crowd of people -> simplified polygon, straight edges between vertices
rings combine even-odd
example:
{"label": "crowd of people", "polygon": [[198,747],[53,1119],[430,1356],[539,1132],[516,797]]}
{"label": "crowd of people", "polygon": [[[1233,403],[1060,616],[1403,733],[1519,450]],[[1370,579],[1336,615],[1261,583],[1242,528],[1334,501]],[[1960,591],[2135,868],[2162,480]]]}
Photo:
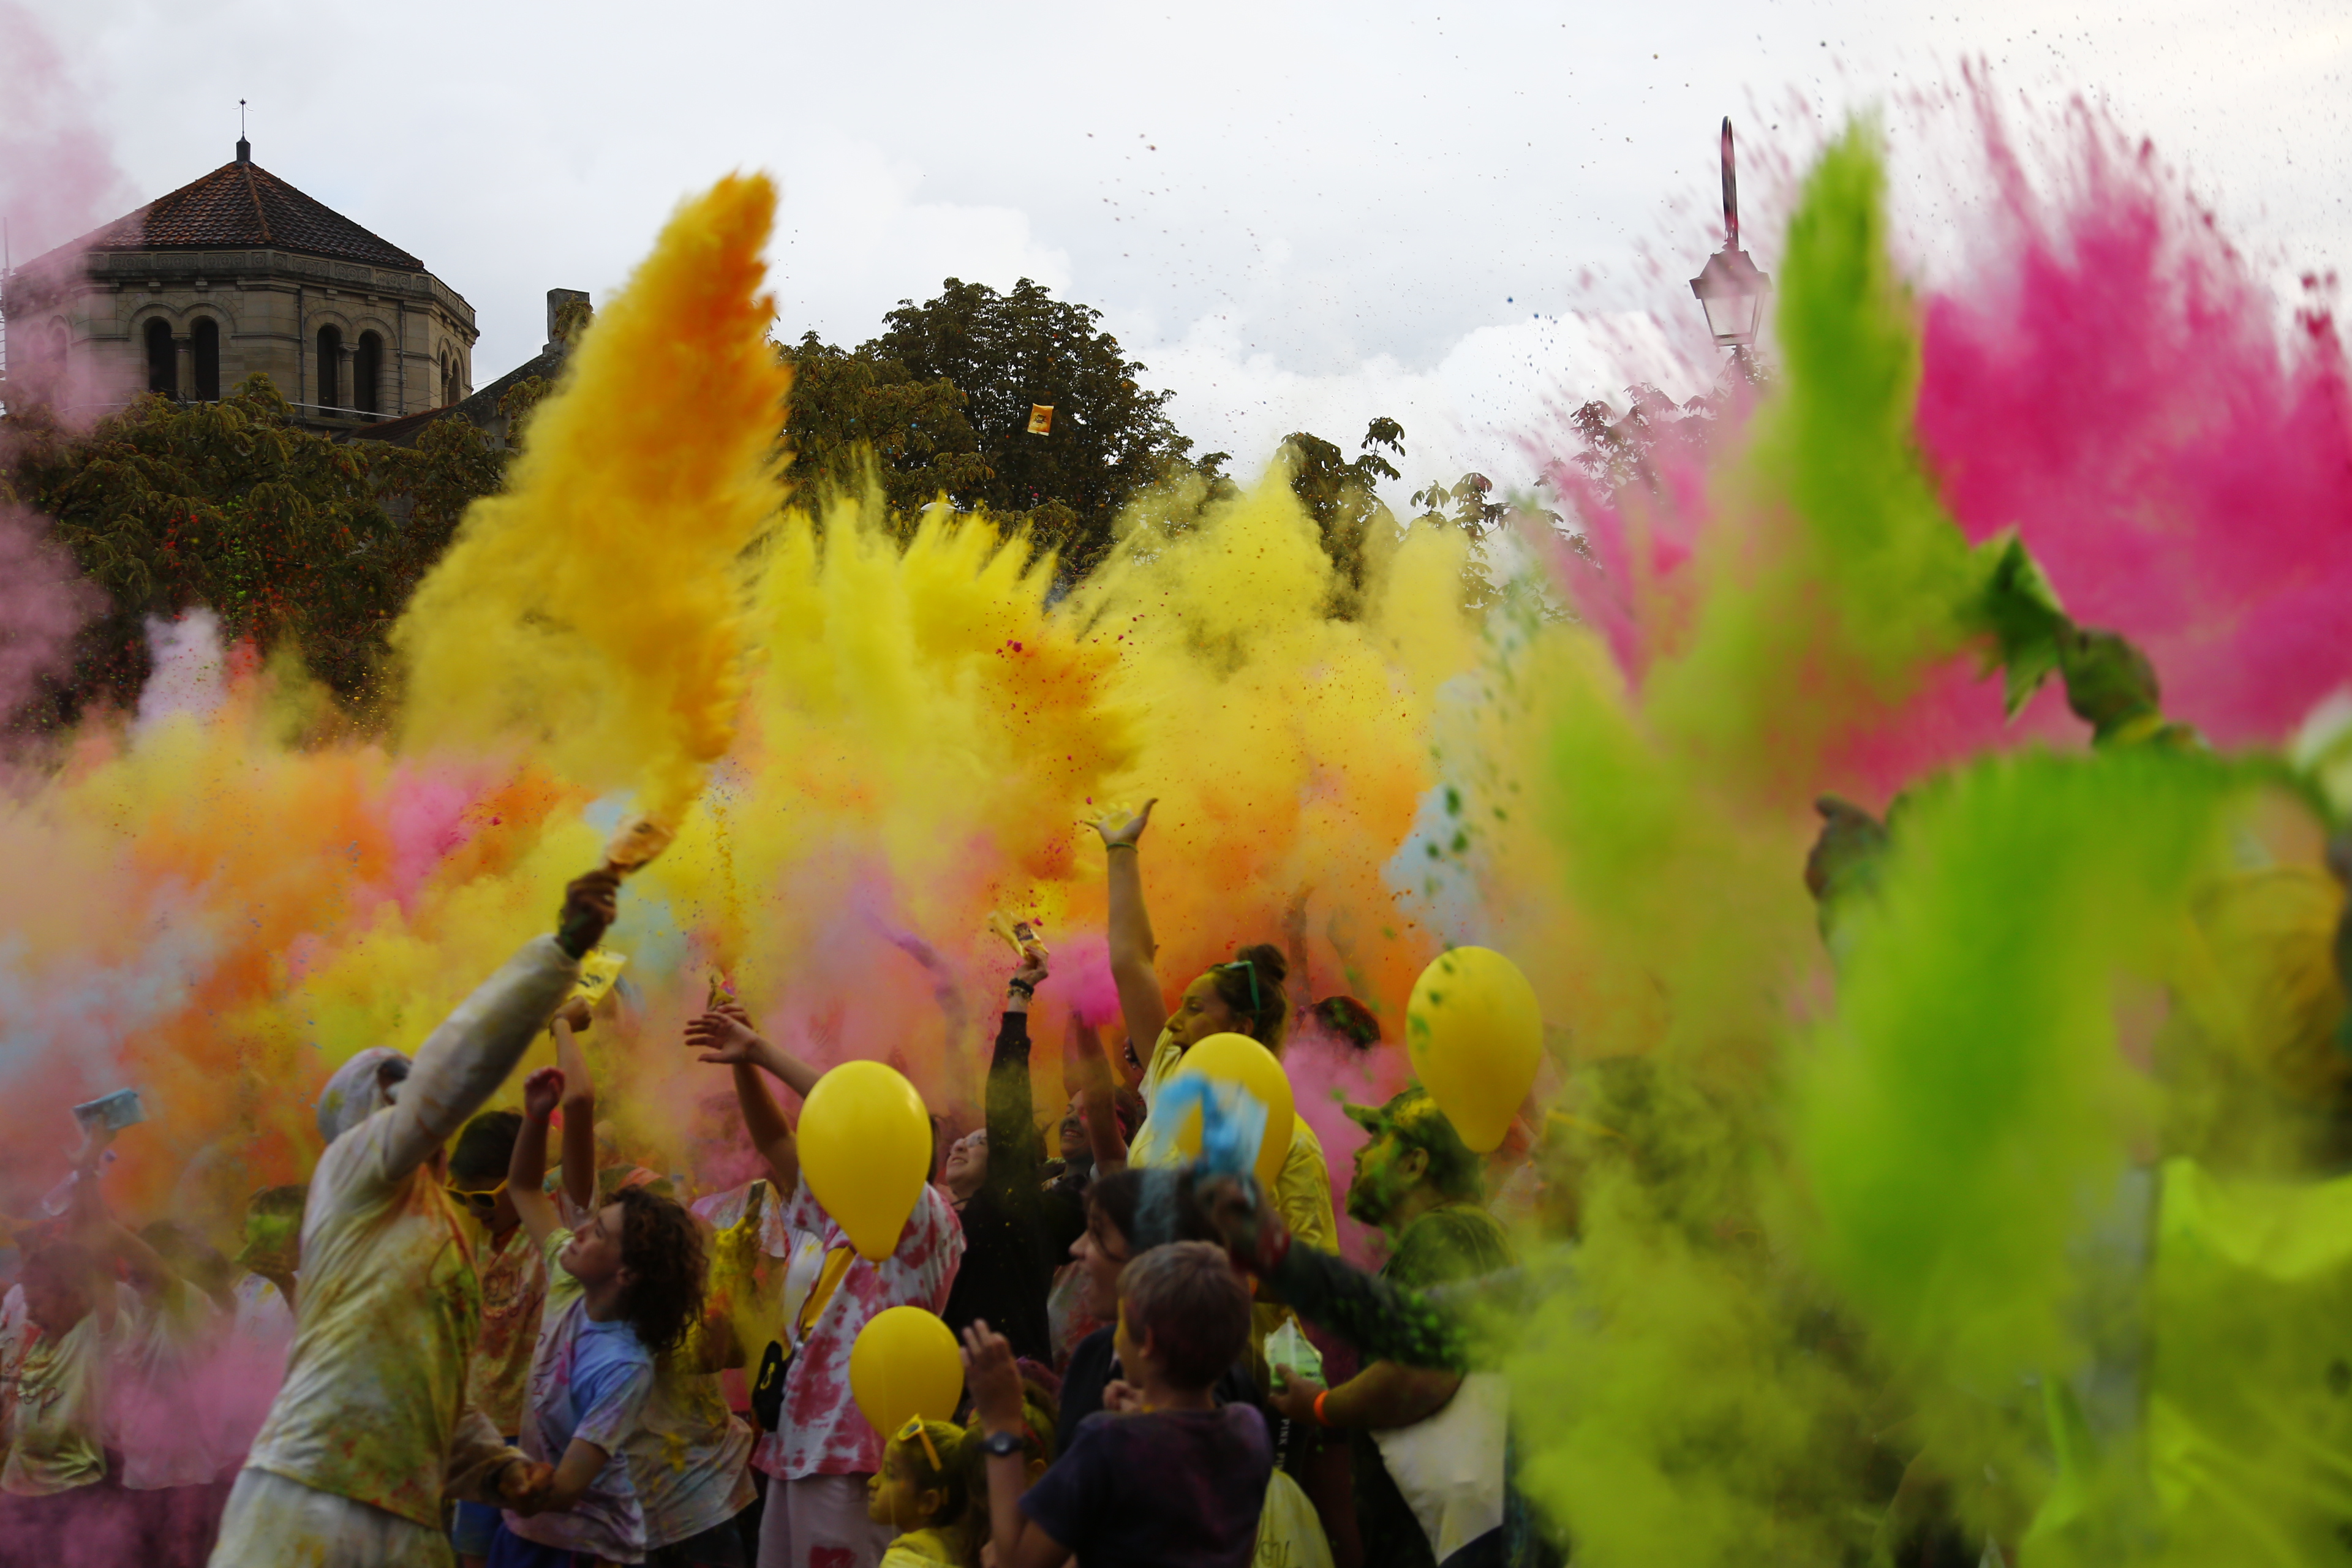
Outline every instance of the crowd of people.
{"label": "crowd of people", "polygon": [[[818,1095],[823,1070],[772,1037],[721,984],[681,1031],[716,1116],[684,1163],[714,1179],[660,1173],[667,1151],[623,1147],[603,1118],[583,1035],[639,1027],[594,981],[623,882],[609,865],[571,883],[556,925],[487,978],[415,1050],[362,1049],[317,1090],[319,1152],[308,1183],[250,1192],[234,1258],[178,1221],[127,1228],[107,1202],[114,1123],[92,1115],[68,1172],[16,1232],[14,1279],[0,1299],[0,1564],[562,1568],[1054,1568],[1062,1563],[1290,1568],[1545,1568],[1569,1560],[1574,1526],[1523,1495],[1508,1363],[1531,1325],[1576,1313],[1586,1201],[1659,1201],[1694,1154],[1665,1125],[1675,1086],[1643,1058],[1596,1060],[1527,1100],[1494,1152],[1476,1152],[1423,1086],[1345,1112],[1365,1133],[1342,1184],[1304,1117],[1242,1158],[1215,1142],[1188,1054],[1218,1036],[1247,1036],[1279,1062],[1298,1029],[1376,1045],[1375,1015],[1344,997],[1308,1005],[1281,947],[1249,944],[1169,994],[1144,898],[1146,807],[1097,823],[1108,867],[1108,956],[1122,1027],[1110,1040],[1070,1015],[1059,1112],[1034,1101],[1032,1014],[1054,986],[1051,952],[1019,930],[976,1104],[932,1106],[929,1172],[885,1251],[829,1210],[805,1173],[794,1106]],[[1874,1560],[1944,1567],[1999,1555],[1925,1447],[1871,1436]],[[961,1348],[956,1405],[877,1429],[853,1370],[861,1333],[898,1309],[937,1317]],[[1805,870],[1829,952],[1888,844],[1887,829],[1834,801]],[[2336,897],[2303,956],[2340,992],[2352,925]],[[1744,1257],[1750,1234],[1706,1201],[1658,1214]],[[919,940],[898,938],[930,972],[955,1044],[971,1051],[947,967]],[[1341,1258],[1334,1188],[1384,1258],[1375,1273]],[[518,1071],[543,1037],[555,1065]]]}
{"label": "crowd of people", "polygon": [[[7,1444],[0,1488],[0,1559],[58,1564],[660,1564],[709,1568],[913,1568],[913,1564],[1215,1563],[1349,1568],[1533,1561],[1549,1548],[1510,1528],[1498,1447],[1488,1497],[1432,1506],[1372,1436],[1500,1415],[1456,1369],[1359,1352],[1272,1286],[1267,1247],[1328,1257],[1338,1245],[1329,1169],[1311,1128],[1296,1119],[1277,1182],[1211,1181],[1154,1107],[1192,1045],[1221,1032],[1248,1035],[1279,1057],[1297,1007],[1282,950],[1258,944],[1186,983],[1172,1011],[1158,971],[1139,862],[1150,807],[1099,824],[1109,873],[1109,959],[1125,1023],[1123,1048],[1071,1021],[1067,1108],[1043,1121],[1032,1095],[1030,1011],[1052,973],[1043,942],[1018,943],[972,1131],[935,1114],[933,1170],[887,1257],[864,1256],[803,1180],[793,1115],[822,1076],[722,993],[684,1031],[699,1062],[726,1069],[756,1178],[699,1194],[612,1149],[581,1038],[597,1017],[579,982],[615,912],[621,875],[608,867],[571,884],[555,932],[531,942],[480,985],[414,1053],[364,1049],[331,1074],[315,1102],[321,1149],[309,1183],[251,1193],[234,1259],[176,1223],[127,1230],[109,1210],[105,1174],[116,1133],[96,1120],[47,1215],[17,1235],[20,1263],[0,1311],[0,1390]],[[1489,1171],[1418,1089],[1350,1113],[1367,1131],[1345,1206],[1390,1242],[1384,1279],[1417,1290],[1511,1267],[1508,1232],[1481,1206]],[[961,1342],[963,1406],[877,1432],[853,1396],[850,1355],[866,1324],[905,1305],[939,1315]],[[494,1109],[533,1043],[551,1034],[556,1065],[520,1075],[519,1109]],[[1360,1043],[1370,1014],[1347,1004],[1331,1012]]]}

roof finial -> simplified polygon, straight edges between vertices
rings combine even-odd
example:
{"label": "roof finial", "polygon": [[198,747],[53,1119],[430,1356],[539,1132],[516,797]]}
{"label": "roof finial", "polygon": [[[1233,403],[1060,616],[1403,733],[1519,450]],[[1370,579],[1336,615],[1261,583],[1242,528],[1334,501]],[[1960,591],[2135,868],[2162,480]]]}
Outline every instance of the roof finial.
{"label": "roof finial", "polygon": [[240,98],[240,134],[236,145],[236,162],[241,164],[250,163],[250,142],[247,136],[246,118],[247,112],[247,100]]}

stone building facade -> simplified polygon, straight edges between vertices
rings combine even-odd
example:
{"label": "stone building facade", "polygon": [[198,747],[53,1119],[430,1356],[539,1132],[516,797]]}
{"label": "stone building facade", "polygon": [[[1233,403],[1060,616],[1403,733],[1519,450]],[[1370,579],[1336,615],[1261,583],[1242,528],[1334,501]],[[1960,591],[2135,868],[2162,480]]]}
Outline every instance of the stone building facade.
{"label": "stone building facade", "polygon": [[151,390],[188,401],[215,400],[255,371],[267,373],[306,426],[353,435],[376,423],[461,402],[474,391],[471,352],[478,334],[472,306],[413,257],[257,166],[242,138],[234,161],[110,225],[19,268],[7,279],[5,394],[11,403],[38,399],[69,410],[98,413]]}

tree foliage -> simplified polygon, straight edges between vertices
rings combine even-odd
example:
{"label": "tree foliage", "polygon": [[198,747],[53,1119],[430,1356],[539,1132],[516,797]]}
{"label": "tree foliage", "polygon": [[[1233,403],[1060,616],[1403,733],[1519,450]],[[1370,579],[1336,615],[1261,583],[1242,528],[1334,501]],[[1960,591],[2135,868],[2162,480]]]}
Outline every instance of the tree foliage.
{"label": "tree foliage", "polygon": [[[1056,542],[1070,563],[1083,570],[1108,551],[1118,510],[1138,491],[1162,481],[1192,448],[1164,411],[1171,393],[1143,390],[1144,365],[1125,358],[1117,339],[1098,329],[1099,310],[1055,298],[1026,278],[1007,293],[950,278],[938,296],[919,305],[906,300],[886,318],[886,331],[857,352],[900,366],[916,383],[945,382],[960,392],[979,466],[965,470],[949,492],[958,506],[986,505],[992,512],[1027,514],[1050,507],[1068,513]],[[1035,436],[1028,430],[1034,404],[1054,408],[1050,433]]]}
{"label": "tree foliage", "polygon": [[966,395],[945,376],[924,380],[872,344],[851,352],[825,343],[812,331],[795,346],[779,350],[792,366],[794,379],[784,437],[793,458],[785,480],[798,500],[813,507],[822,493],[852,491],[865,484],[868,451],[886,501],[895,514],[913,513],[940,497],[976,495],[993,477],[965,413]]}
{"label": "tree foliage", "polygon": [[1366,579],[1369,551],[1392,541],[1398,528],[1394,515],[1378,496],[1379,479],[1399,480],[1401,473],[1380,451],[1381,447],[1403,457],[1403,427],[1391,417],[1378,416],[1370,421],[1357,458],[1349,460],[1339,446],[1309,432],[1294,431],[1282,443],[1292,490],[1317,526],[1321,545],[1332,561],[1339,585],[1334,613],[1353,616]]}
{"label": "tree foliage", "polygon": [[430,424],[414,448],[336,441],[301,427],[267,375],[253,375],[221,401],[182,405],[151,395],[78,437],[59,429],[37,411],[12,416],[0,492],[53,520],[56,539],[111,602],[106,613],[83,632],[73,679],[48,702],[49,717],[70,720],[90,700],[131,700],[150,671],[143,621],[205,605],[220,617],[226,636],[268,648],[291,642],[313,671],[347,699],[362,695],[379,669],[387,630],[416,582],[446,546],[467,504],[501,483],[506,460],[469,422],[449,419]]}

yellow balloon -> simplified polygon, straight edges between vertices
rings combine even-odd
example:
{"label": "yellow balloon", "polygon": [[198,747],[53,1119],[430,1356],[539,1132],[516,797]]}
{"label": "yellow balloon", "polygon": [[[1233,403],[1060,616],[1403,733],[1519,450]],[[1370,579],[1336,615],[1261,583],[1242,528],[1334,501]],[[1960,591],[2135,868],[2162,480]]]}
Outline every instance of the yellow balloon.
{"label": "yellow balloon", "polygon": [[861,1256],[877,1262],[891,1255],[930,1173],[931,1131],[924,1105],[912,1085],[898,1071],[879,1062],[856,1059],[824,1073],[808,1095],[797,1131],[802,1173],[814,1197],[838,1223]]}
{"label": "yellow balloon", "polygon": [[[1265,1130],[1255,1164],[1255,1172],[1264,1189],[1272,1193],[1289,1152],[1296,1122],[1293,1089],[1280,1063],[1262,1044],[1248,1036],[1229,1032],[1210,1036],[1192,1046],[1183,1056],[1177,1075],[1198,1074],[1217,1081],[1237,1084],[1267,1108]],[[1197,1108],[1188,1111],[1178,1130],[1177,1145],[1188,1160],[1200,1156],[1202,1123]]]}
{"label": "yellow balloon", "polygon": [[1409,1056],[1416,1076],[1469,1149],[1483,1153],[1496,1150],[1534,1082],[1542,1053],[1543,1026],[1539,1005],[1531,984],[1509,959],[1486,948],[1457,947],[1442,954],[1422,973],[1409,1002],[1406,1034]]}
{"label": "yellow balloon", "polygon": [[955,1335],[938,1316],[920,1308],[901,1305],[886,1310],[865,1324],[853,1346],[849,1364],[850,1387],[863,1415],[887,1442],[912,1417],[940,1421],[952,1420],[963,1390],[963,1370]]}

